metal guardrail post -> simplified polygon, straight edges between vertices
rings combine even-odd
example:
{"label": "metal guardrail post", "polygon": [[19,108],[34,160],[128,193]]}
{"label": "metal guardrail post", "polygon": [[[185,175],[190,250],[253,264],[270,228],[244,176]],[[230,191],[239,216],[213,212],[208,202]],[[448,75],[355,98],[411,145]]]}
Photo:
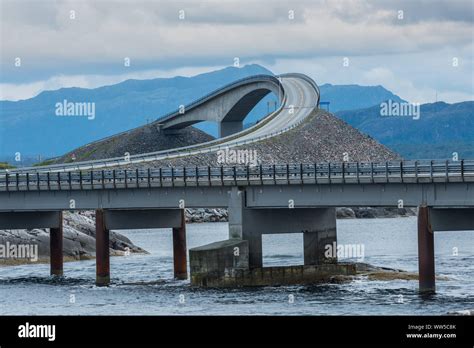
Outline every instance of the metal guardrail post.
{"label": "metal guardrail post", "polygon": [[18,173],[15,174],[16,185],[16,189],[18,192],[19,188],[19,184],[18,180],[19,182],[18,178],[19,180]]}
{"label": "metal guardrail post", "polygon": [[199,185],[199,177],[198,168],[196,165],[195,170],[196,186],[197,188]]}
{"label": "metal guardrail post", "polygon": [[276,173],[276,169],[275,164],[272,165],[273,173],[273,180],[275,185],[277,184]]}
{"label": "metal guardrail post", "polygon": [[224,175],[223,166],[220,167],[221,184],[223,187],[224,185]]}
{"label": "metal guardrail post", "polygon": [[105,175],[104,170],[101,170],[101,177],[102,185],[102,189],[105,189]]}
{"label": "metal guardrail post", "polygon": [[[415,180],[417,184],[419,180],[418,177],[418,161],[415,161]],[[431,179],[432,177],[432,163],[431,161],[430,165]]]}
{"label": "metal guardrail post", "polygon": [[356,169],[357,183],[360,184],[360,177],[359,166],[359,162],[356,162]]}
{"label": "metal guardrail post", "polygon": [[[430,160],[430,181],[433,182],[433,162],[434,161]],[[418,183],[418,180],[417,181]]]}
{"label": "metal guardrail post", "polygon": [[331,164],[332,163],[328,162],[328,182],[331,183]]}
{"label": "metal guardrail post", "polygon": [[207,169],[208,175],[208,183],[210,187],[211,185],[211,175],[210,168],[208,165]]}
{"label": "metal guardrail post", "polygon": [[148,166],[147,171],[147,183],[148,188],[151,188],[151,176],[150,169]]}
{"label": "metal guardrail post", "polygon": [[300,163],[300,168],[299,166],[300,174],[300,179],[302,185],[304,183],[303,174],[303,165],[304,164]]}
{"label": "metal guardrail post", "polygon": [[160,187],[163,187],[162,173],[162,169],[160,167],[159,170],[159,177]]}
{"label": "metal guardrail post", "polygon": [[79,171],[79,175],[80,187],[81,191],[83,188],[83,184],[82,175],[82,171]]}
{"label": "metal guardrail post", "polygon": [[341,172],[342,176],[342,182],[344,185],[345,181],[345,163],[343,160],[341,168],[342,174]]}
{"label": "metal guardrail post", "polygon": [[286,164],[286,169],[287,183],[289,186],[290,182],[289,169],[289,164]]}
{"label": "metal guardrail post", "polygon": [[386,181],[388,184],[389,180],[388,167],[388,163],[386,160],[385,165],[385,173]]}
{"label": "metal guardrail post", "polygon": [[236,166],[234,166],[233,169],[233,175],[234,183],[237,187],[237,181],[236,170]]}
{"label": "metal guardrail post", "polygon": [[50,172],[47,172],[47,188],[49,192],[50,189]]}
{"label": "metal guardrail post", "polygon": [[26,176],[26,186],[28,192],[29,190],[29,174],[27,171]]}
{"label": "metal guardrail post", "polygon": [[400,175],[401,183],[403,183],[403,161],[400,161]]}
{"label": "metal guardrail post", "polygon": [[445,181],[448,182],[449,182],[449,177],[448,164],[448,160],[446,160],[445,165],[445,176],[446,174]]}
{"label": "metal guardrail post", "polygon": [[318,182],[318,168],[316,164],[316,162],[313,164],[314,168],[314,183],[317,184]]}
{"label": "metal guardrail post", "polygon": [[114,168],[112,171],[112,178],[113,184],[113,188],[116,189],[116,172]]}
{"label": "metal guardrail post", "polygon": [[72,190],[72,184],[71,171],[68,171],[68,180],[69,184],[68,187],[69,185],[69,190]]}
{"label": "metal guardrail post", "polygon": [[186,181],[186,168],[187,167],[183,166],[183,178],[185,188],[187,184]]}
{"label": "metal guardrail post", "polygon": [[171,167],[171,182],[173,188],[174,186],[174,167]]}
{"label": "metal guardrail post", "polygon": [[246,173],[247,185],[250,186],[250,167],[248,164],[246,167]]}
{"label": "metal guardrail post", "polygon": [[461,160],[461,179],[463,183],[464,181],[464,160]]}
{"label": "metal guardrail post", "polygon": [[263,185],[263,175],[262,170],[262,166],[260,163],[259,168],[260,184]]}
{"label": "metal guardrail post", "polygon": [[373,162],[370,163],[371,167],[371,183],[374,183],[374,169]]}

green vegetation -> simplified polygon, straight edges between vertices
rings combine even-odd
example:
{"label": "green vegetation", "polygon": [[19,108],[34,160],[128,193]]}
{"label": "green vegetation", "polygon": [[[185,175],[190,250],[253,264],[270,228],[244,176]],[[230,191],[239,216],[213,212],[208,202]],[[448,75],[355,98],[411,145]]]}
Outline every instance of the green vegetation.
{"label": "green vegetation", "polygon": [[0,162],[0,169],[12,169],[17,167],[13,166],[6,162]]}
{"label": "green vegetation", "polygon": [[45,160],[41,162],[33,164],[34,167],[40,166],[44,166],[54,164],[54,160],[50,160],[52,159],[48,160]]}

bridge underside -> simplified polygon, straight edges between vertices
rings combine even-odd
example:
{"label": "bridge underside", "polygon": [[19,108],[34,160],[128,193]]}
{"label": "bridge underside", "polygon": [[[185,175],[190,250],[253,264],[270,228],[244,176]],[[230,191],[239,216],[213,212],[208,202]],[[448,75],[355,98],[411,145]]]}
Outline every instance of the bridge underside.
{"label": "bridge underside", "polygon": [[[276,207],[260,206],[255,199],[259,193],[232,186],[224,191],[216,187],[219,206],[228,207],[229,215],[229,240],[244,240],[248,249],[248,261],[247,265],[249,269],[262,267],[262,234],[285,233],[303,233],[304,265],[317,265],[335,263],[336,259],[325,255],[325,247],[337,242],[335,207],[322,205],[285,207],[281,205]],[[176,207],[159,207],[157,203],[164,200],[155,195],[151,196],[155,204],[139,208],[114,209],[113,205],[105,204],[115,197],[113,193],[99,200],[101,204],[96,209],[96,245],[97,285],[107,285],[110,281],[109,240],[109,231],[119,229],[164,228],[173,228],[173,244],[175,277],[179,279],[187,279],[187,254],[184,210],[179,205],[182,192],[175,196],[176,190],[167,191],[166,195],[167,201],[175,200]],[[421,204],[419,208],[418,223],[419,281],[420,291],[435,291],[435,272],[434,231],[474,230],[474,208],[444,207],[437,207]],[[50,228],[51,274],[60,276],[63,272],[63,264],[62,241],[63,237],[62,212],[68,208],[58,208],[39,211],[0,211],[0,229],[43,228]],[[200,204],[194,201],[193,206],[209,206],[208,197],[200,195]],[[76,210],[91,209],[88,205],[81,207]],[[221,255],[224,259],[229,256],[232,263],[233,255]],[[223,248],[220,252],[227,252],[233,248]],[[24,191],[10,194],[25,195]],[[78,204],[82,197],[78,197]]]}
{"label": "bridge underside", "polygon": [[243,122],[245,118],[256,105],[267,95],[272,92],[277,96],[280,94],[277,87],[273,84],[268,82],[261,82],[255,84],[238,87],[218,98],[212,99],[200,106],[192,109],[188,111],[184,110],[179,116],[161,122],[161,127],[165,133],[170,134],[175,133],[184,128],[203,121],[212,121],[218,123],[219,137],[224,137],[239,132],[243,130]]}

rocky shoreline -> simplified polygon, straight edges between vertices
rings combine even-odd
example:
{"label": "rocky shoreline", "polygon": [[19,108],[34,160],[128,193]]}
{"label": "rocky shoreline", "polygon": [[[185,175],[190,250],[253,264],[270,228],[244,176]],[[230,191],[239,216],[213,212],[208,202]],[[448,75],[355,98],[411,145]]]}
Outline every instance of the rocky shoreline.
{"label": "rocky shoreline", "polygon": [[[95,213],[91,211],[83,211],[81,212],[64,212],[63,243],[64,261],[72,261],[90,259],[95,258]],[[50,248],[49,243],[49,233],[44,229],[20,229],[16,230],[0,230],[0,245],[37,245],[37,259],[34,263],[43,262],[49,263]],[[112,230],[110,233],[110,255],[115,256],[124,255],[127,253],[147,253],[145,250],[137,246],[125,236]],[[0,266],[5,265],[14,265],[27,263],[31,263],[30,259],[10,258],[0,258]]]}

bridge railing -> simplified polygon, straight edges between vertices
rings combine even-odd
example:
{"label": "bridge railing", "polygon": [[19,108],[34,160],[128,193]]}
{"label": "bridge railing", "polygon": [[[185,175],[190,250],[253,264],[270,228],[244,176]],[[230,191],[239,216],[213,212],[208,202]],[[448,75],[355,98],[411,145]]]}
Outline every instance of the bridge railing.
{"label": "bridge railing", "polygon": [[329,184],[333,183],[350,184],[393,183],[469,182],[474,181],[474,160],[462,160],[460,161],[409,161],[369,162],[349,162],[335,163],[327,162],[308,164],[244,165],[213,167],[202,166],[192,167],[176,167],[133,169],[56,172],[12,173],[6,173],[0,174],[0,192],[19,191],[66,190],[130,188],[187,186],[234,186],[257,185],[314,184]]}

